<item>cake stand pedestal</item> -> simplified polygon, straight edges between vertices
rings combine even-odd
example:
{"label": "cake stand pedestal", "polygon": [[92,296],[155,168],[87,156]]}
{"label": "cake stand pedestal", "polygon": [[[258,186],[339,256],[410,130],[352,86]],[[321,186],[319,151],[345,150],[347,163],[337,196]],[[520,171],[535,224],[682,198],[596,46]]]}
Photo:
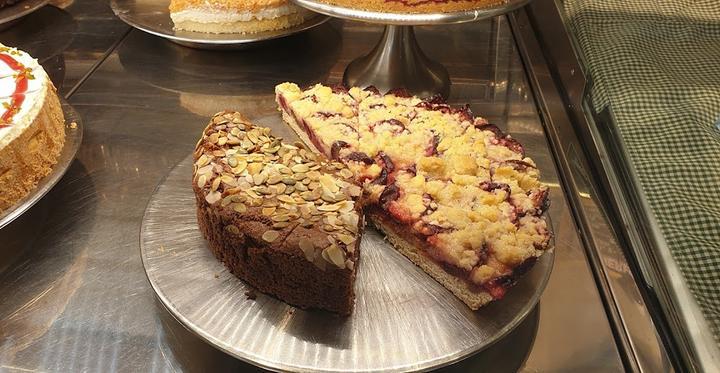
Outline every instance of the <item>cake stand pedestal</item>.
{"label": "cake stand pedestal", "polygon": [[448,72],[441,64],[426,57],[415,38],[413,26],[428,25],[455,24],[480,20],[504,14],[527,4],[531,0],[508,0],[499,4],[480,9],[450,13],[388,13],[369,11],[334,5],[315,0],[291,0],[297,4],[316,12],[340,18],[386,25],[381,39],[369,54],[354,60],[347,66],[342,81],[347,87],[356,86],[362,87],[373,86],[384,92],[396,88],[405,88],[412,94],[425,97],[440,93],[447,98],[450,88],[450,78]]}

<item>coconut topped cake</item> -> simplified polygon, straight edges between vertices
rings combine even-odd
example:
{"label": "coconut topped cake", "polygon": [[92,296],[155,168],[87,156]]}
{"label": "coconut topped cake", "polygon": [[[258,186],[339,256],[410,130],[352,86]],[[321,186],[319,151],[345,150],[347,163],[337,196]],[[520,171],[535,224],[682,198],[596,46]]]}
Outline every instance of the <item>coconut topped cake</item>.
{"label": "coconut topped cake", "polygon": [[171,0],[169,8],[174,26],[176,30],[223,34],[224,33],[256,33],[266,31],[284,29],[299,25],[316,14],[289,3],[287,0]]}

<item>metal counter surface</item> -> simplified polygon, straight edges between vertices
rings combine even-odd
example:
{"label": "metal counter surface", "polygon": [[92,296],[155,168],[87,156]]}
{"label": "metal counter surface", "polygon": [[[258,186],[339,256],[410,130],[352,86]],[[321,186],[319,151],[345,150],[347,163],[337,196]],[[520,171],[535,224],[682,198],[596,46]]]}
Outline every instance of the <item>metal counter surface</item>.
{"label": "metal counter surface", "polygon": [[[333,21],[309,32],[240,52],[195,51],[137,31],[131,31],[93,73],[70,95],[70,102],[85,119],[85,139],[76,161],[62,181],[34,208],[0,232],[0,371],[213,371],[218,369],[255,370],[217,351],[186,331],[157,303],[143,271],[139,253],[140,223],[147,203],[156,186],[174,165],[190,154],[209,115],[226,108],[235,109],[289,139],[296,138],[280,119],[273,100],[273,85],[288,80],[304,85],[320,81],[339,83],[346,63],[373,47],[382,29],[371,25]],[[489,349],[446,370],[450,371],[489,369],[496,371],[559,372],[568,371],[616,372],[623,369],[606,315],[555,169],[553,158],[505,18],[471,24],[417,29],[417,36],[427,54],[447,67],[453,80],[450,101],[469,104],[476,114],[485,116],[517,137],[540,166],[544,181],[551,185],[551,216],[556,237],[556,261],[551,279],[537,309],[518,329]],[[93,64],[87,59],[76,66]]]}
{"label": "metal counter surface", "polygon": [[52,0],[48,5],[24,17],[14,26],[0,33],[0,42],[26,51],[39,60],[62,96],[66,96],[104,59],[107,54],[130,28],[114,16],[106,2],[91,0]]}

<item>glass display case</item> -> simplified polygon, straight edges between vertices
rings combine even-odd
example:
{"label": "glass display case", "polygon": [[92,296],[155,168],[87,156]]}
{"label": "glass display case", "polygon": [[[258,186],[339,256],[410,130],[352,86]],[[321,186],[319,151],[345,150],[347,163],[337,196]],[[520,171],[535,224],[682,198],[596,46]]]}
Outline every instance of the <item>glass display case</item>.
{"label": "glass display case", "polygon": [[[84,138],[74,163],[56,186],[36,205],[0,231],[0,348],[0,371],[184,371],[257,370],[251,361],[235,360],[182,326],[156,298],[146,276],[140,254],[141,224],[150,197],[171,170],[190,155],[210,115],[225,109],[237,110],[289,140],[297,138],[278,115],[273,86],[282,82],[339,84],[347,64],[376,45],[383,33],[383,26],[335,19],[304,32],[239,50],[215,51],[188,48],[130,27],[114,16],[107,3],[90,0],[53,1],[0,33],[0,42],[31,52],[42,64],[61,94],[83,119]],[[596,372],[713,370],[718,367],[716,344],[670,256],[650,212],[609,110],[595,114],[589,94],[592,84],[573,32],[569,31],[562,3],[539,0],[503,16],[459,25],[415,26],[415,37],[427,57],[444,65],[451,80],[448,102],[469,107],[520,141],[542,170],[542,181],[549,187],[551,203],[548,213],[554,231],[555,259],[550,280],[537,306],[518,327],[489,347],[461,361],[434,367],[447,371],[591,371]]]}

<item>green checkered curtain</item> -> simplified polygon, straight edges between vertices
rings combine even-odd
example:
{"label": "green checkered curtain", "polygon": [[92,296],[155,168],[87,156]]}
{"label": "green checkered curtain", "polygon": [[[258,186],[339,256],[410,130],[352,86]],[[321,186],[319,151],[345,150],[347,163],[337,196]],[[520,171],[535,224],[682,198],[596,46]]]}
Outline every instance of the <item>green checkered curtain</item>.
{"label": "green checkered curtain", "polygon": [[716,341],[720,342],[720,0],[565,0],[564,7],[570,30],[578,40],[585,66],[593,83],[591,97],[594,108],[598,113],[610,108],[614,116],[615,124],[626,145],[653,214],[690,289],[711,326]]}

